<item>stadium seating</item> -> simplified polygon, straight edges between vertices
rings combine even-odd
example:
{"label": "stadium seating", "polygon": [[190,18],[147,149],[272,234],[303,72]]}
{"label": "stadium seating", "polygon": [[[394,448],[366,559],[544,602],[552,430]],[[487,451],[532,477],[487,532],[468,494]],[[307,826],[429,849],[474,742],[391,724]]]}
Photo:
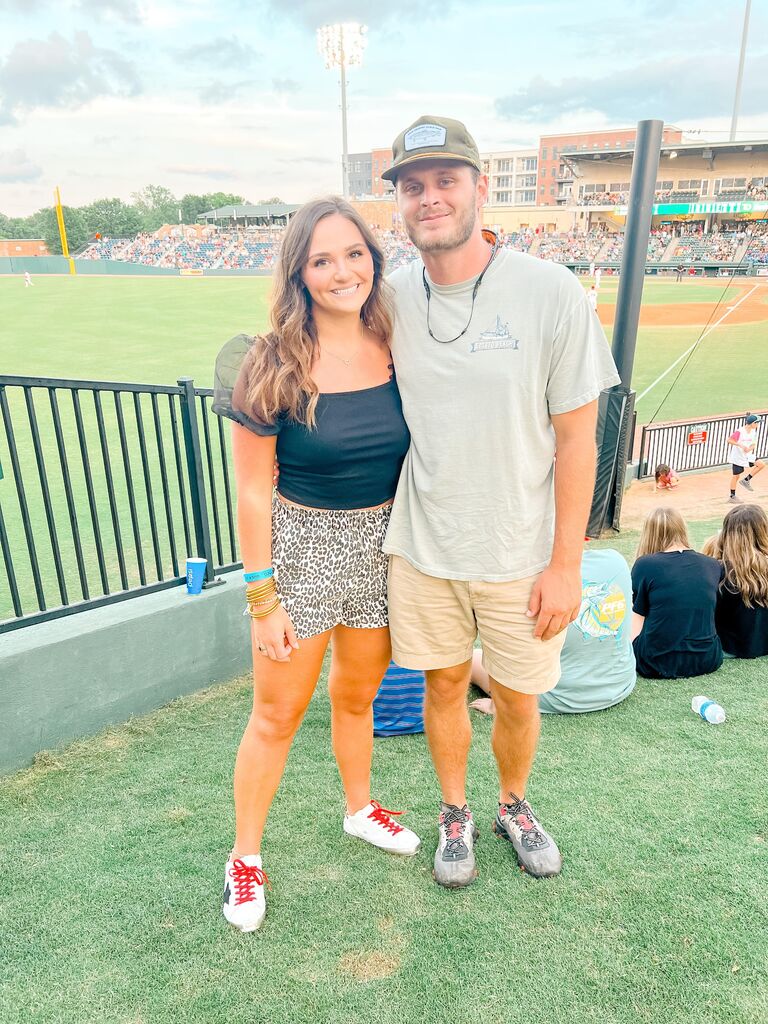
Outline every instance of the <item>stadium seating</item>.
{"label": "stadium seating", "polygon": [[[79,258],[124,261],[159,267],[185,269],[272,270],[278,255],[280,241],[269,234],[215,229],[204,238],[156,238],[141,233],[134,238],[103,238],[90,244]],[[668,228],[657,229],[649,239],[647,260],[651,264],[679,264],[728,263],[740,258],[748,244],[747,262],[768,263],[768,233],[752,238],[741,222],[733,222],[732,229],[703,235],[691,233],[674,240]],[[615,264],[622,259],[624,234],[593,230],[586,234],[537,232],[526,228],[501,235],[504,247],[532,254],[540,258],[568,264],[585,263]],[[406,235],[391,231],[377,232],[390,270],[402,266],[417,258],[417,251]]]}

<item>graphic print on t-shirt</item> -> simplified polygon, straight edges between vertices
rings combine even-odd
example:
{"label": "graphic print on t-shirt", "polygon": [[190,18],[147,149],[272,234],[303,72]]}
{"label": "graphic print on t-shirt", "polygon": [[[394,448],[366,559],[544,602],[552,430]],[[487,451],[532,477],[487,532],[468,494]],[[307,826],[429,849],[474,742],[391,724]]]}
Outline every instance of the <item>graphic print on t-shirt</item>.
{"label": "graphic print on t-shirt", "polygon": [[477,341],[471,343],[470,351],[471,353],[504,349],[519,350],[519,339],[511,337],[508,322],[501,322],[501,316],[497,314],[494,327],[481,331]]}
{"label": "graphic print on t-shirt", "polygon": [[616,636],[625,620],[627,607],[626,598],[622,589],[615,581],[592,583],[584,581],[582,588],[582,600],[578,616],[573,625],[586,636],[601,639]]}

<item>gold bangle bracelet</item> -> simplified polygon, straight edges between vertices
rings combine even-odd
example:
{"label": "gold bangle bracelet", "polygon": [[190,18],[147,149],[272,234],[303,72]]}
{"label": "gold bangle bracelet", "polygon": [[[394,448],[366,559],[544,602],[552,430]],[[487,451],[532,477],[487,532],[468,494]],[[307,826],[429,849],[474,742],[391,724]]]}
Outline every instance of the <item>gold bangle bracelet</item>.
{"label": "gold bangle bracelet", "polygon": [[280,601],[276,600],[274,603],[265,610],[260,612],[255,612],[249,608],[249,613],[251,617],[255,619],[265,617],[275,610],[280,605]]}

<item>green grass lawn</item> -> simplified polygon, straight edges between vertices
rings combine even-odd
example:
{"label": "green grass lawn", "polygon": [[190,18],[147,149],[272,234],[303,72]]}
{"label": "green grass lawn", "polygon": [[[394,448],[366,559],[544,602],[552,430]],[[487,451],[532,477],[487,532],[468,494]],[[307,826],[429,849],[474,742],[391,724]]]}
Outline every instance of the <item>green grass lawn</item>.
{"label": "green grass lawn", "polygon": [[[192,376],[201,388],[211,385],[213,360],[221,345],[235,333],[262,330],[267,323],[270,280],[266,278],[81,278],[37,277],[34,289],[24,289],[18,278],[0,278],[0,308],[4,309],[2,373],[173,384],[179,376]],[[765,323],[728,326],[727,321],[704,341],[660,411],[658,419],[698,418],[765,405],[763,382],[768,374],[768,331]],[[701,328],[642,328],[639,333],[633,384],[638,394],[699,337]],[[727,282],[689,283],[650,278],[645,281],[644,302],[653,304],[679,302],[717,303]],[[638,423],[652,416],[673,378],[673,374],[638,405]],[[618,282],[604,277],[600,302],[614,302]],[[749,352],[749,374],[743,373],[743,361],[733,356],[740,348]],[[727,293],[721,311],[731,299]]]}
{"label": "green grass lawn", "polygon": [[[490,835],[496,792],[489,719],[475,718],[468,791],[481,831],[478,881],[466,891],[441,891],[430,878],[438,793],[422,735],[375,741],[375,795],[390,807],[408,809],[407,821],[425,840],[420,854],[409,862],[391,858],[341,834],[342,796],[330,749],[328,706],[324,678],[295,743],[268,826],[263,856],[272,882],[265,925],[255,936],[230,931],[220,914],[223,865],[232,837],[231,774],[234,753],[251,704],[247,678],[205,692],[58,752],[40,755],[37,764],[0,784],[0,928],[3,934],[0,1009],[2,1024],[229,1024],[236,1020],[268,1024],[441,1024],[446,1021],[575,1024],[763,1024],[768,1014],[768,811],[764,768],[768,755],[768,658],[755,662],[730,661],[709,678],[669,682],[640,680],[630,699],[606,713],[546,718],[528,796],[563,848],[566,868],[558,879],[537,882],[518,871],[509,848]],[[702,692],[722,702],[729,716],[723,727],[709,726],[690,712],[690,696]],[[616,544],[627,555],[638,538],[624,533]]]}

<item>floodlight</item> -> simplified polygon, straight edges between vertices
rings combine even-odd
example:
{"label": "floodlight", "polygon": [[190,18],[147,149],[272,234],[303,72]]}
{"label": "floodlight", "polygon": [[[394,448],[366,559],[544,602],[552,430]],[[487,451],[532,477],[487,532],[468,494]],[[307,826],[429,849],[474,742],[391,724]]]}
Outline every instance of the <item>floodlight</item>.
{"label": "floodlight", "polygon": [[343,194],[345,198],[349,196],[348,167],[346,74],[348,68],[361,65],[367,38],[367,26],[354,22],[347,22],[321,26],[317,31],[318,49],[325,62],[326,68],[330,70],[338,68],[340,72],[342,122],[342,174]]}

